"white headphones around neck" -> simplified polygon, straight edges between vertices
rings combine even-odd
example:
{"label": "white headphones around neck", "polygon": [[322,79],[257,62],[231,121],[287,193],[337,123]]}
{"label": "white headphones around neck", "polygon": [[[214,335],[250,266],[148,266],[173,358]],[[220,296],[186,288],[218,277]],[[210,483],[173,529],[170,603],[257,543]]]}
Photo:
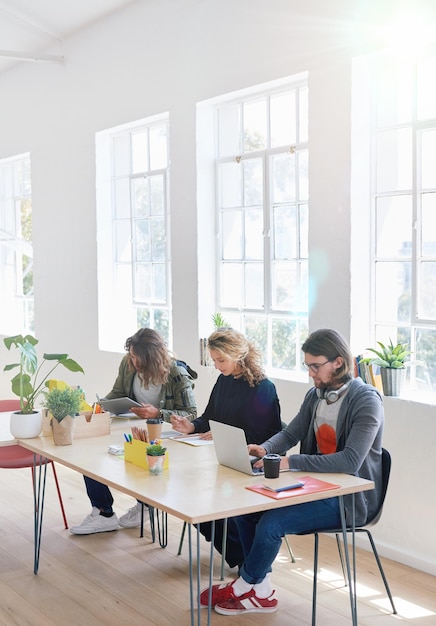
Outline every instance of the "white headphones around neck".
{"label": "white headphones around neck", "polygon": [[344,394],[348,388],[351,382],[351,379],[343,385],[338,389],[316,389],[317,396],[321,399],[326,399],[329,403],[333,403],[337,401]]}

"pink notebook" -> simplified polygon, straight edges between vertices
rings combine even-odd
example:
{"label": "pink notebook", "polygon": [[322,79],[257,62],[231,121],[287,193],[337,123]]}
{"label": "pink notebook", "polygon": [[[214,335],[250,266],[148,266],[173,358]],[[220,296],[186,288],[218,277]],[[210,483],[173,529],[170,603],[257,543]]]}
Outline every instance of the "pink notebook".
{"label": "pink notebook", "polygon": [[246,486],[246,489],[250,490],[274,499],[281,499],[304,495],[309,493],[313,493],[336,489],[340,487],[340,485],[334,484],[308,476],[298,478],[298,482],[304,483],[302,487],[292,489],[285,491],[275,492],[267,489],[261,484]]}

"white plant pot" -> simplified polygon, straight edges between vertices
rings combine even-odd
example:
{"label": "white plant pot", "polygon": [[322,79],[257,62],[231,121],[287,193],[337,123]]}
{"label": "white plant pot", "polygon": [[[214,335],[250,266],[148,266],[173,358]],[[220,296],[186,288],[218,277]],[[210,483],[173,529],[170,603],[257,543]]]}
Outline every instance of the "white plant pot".
{"label": "white plant pot", "polygon": [[380,370],[382,382],[383,392],[384,396],[399,396],[401,392],[404,385],[406,370],[405,368],[387,368],[381,367]]}
{"label": "white plant pot", "polygon": [[40,411],[34,411],[33,413],[27,414],[23,414],[19,412],[14,412],[11,414],[10,425],[10,431],[14,438],[21,439],[33,438],[40,435],[42,428],[42,416]]}

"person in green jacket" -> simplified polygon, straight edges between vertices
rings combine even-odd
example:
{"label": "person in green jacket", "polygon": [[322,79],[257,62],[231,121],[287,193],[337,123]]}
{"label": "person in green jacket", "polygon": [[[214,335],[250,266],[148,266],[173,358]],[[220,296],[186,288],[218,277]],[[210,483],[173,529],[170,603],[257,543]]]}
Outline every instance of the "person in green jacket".
{"label": "person in green jacket", "polygon": [[[197,414],[193,380],[198,376],[186,363],[176,359],[168,350],[163,339],[157,331],[149,328],[142,328],[126,340],[125,348],[127,353],[122,359],[117,377],[112,390],[107,394],[106,399],[128,397],[140,403],[140,407],[132,407],[130,411],[145,419],[158,418],[170,422],[170,415],[177,415],[192,420]],[[73,534],[90,534],[117,530],[120,526],[131,528],[138,527],[141,522],[142,503],[138,502],[118,519],[112,507],[114,501],[109,487],[91,478],[84,476],[87,493],[92,505],[92,511],[79,525],[69,528]]]}

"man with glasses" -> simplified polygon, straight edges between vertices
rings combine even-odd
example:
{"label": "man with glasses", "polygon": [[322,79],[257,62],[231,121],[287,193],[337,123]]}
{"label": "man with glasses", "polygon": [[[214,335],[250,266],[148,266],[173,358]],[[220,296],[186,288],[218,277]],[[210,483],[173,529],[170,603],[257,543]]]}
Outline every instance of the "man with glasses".
{"label": "man with glasses", "polygon": [[[378,507],[382,486],[382,439],[384,414],[381,396],[375,388],[354,377],[354,360],[347,342],[336,330],[321,329],[312,333],[301,347],[305,357],[303,363],[313,381],[313,387],[307,393],[297,415],[286,428],[260,445],[248,445],[250,454],[261,457],[268,453],[278,453],[300,444],[300,451],[281,458],[281,468],[295,471],[345,473],[373,481],[376,489],[355,494],[355,521],[357,526],[362,526]],[[242,516],[235,518],[244,552],[244,561],[237,579],[229,583],[212,587],[212,604],[218,613],[229,615],[256,612],[269,613],[277,610],[277,603],[270,578],[273,563],[280,549],[284,535],[339,528],[341,523],[338,497],[326,499]],[[352,496],[344,496],[346,520],[351,521],[352,509]],[[201,593],[201,604],[207,606],[209,589]]]}

